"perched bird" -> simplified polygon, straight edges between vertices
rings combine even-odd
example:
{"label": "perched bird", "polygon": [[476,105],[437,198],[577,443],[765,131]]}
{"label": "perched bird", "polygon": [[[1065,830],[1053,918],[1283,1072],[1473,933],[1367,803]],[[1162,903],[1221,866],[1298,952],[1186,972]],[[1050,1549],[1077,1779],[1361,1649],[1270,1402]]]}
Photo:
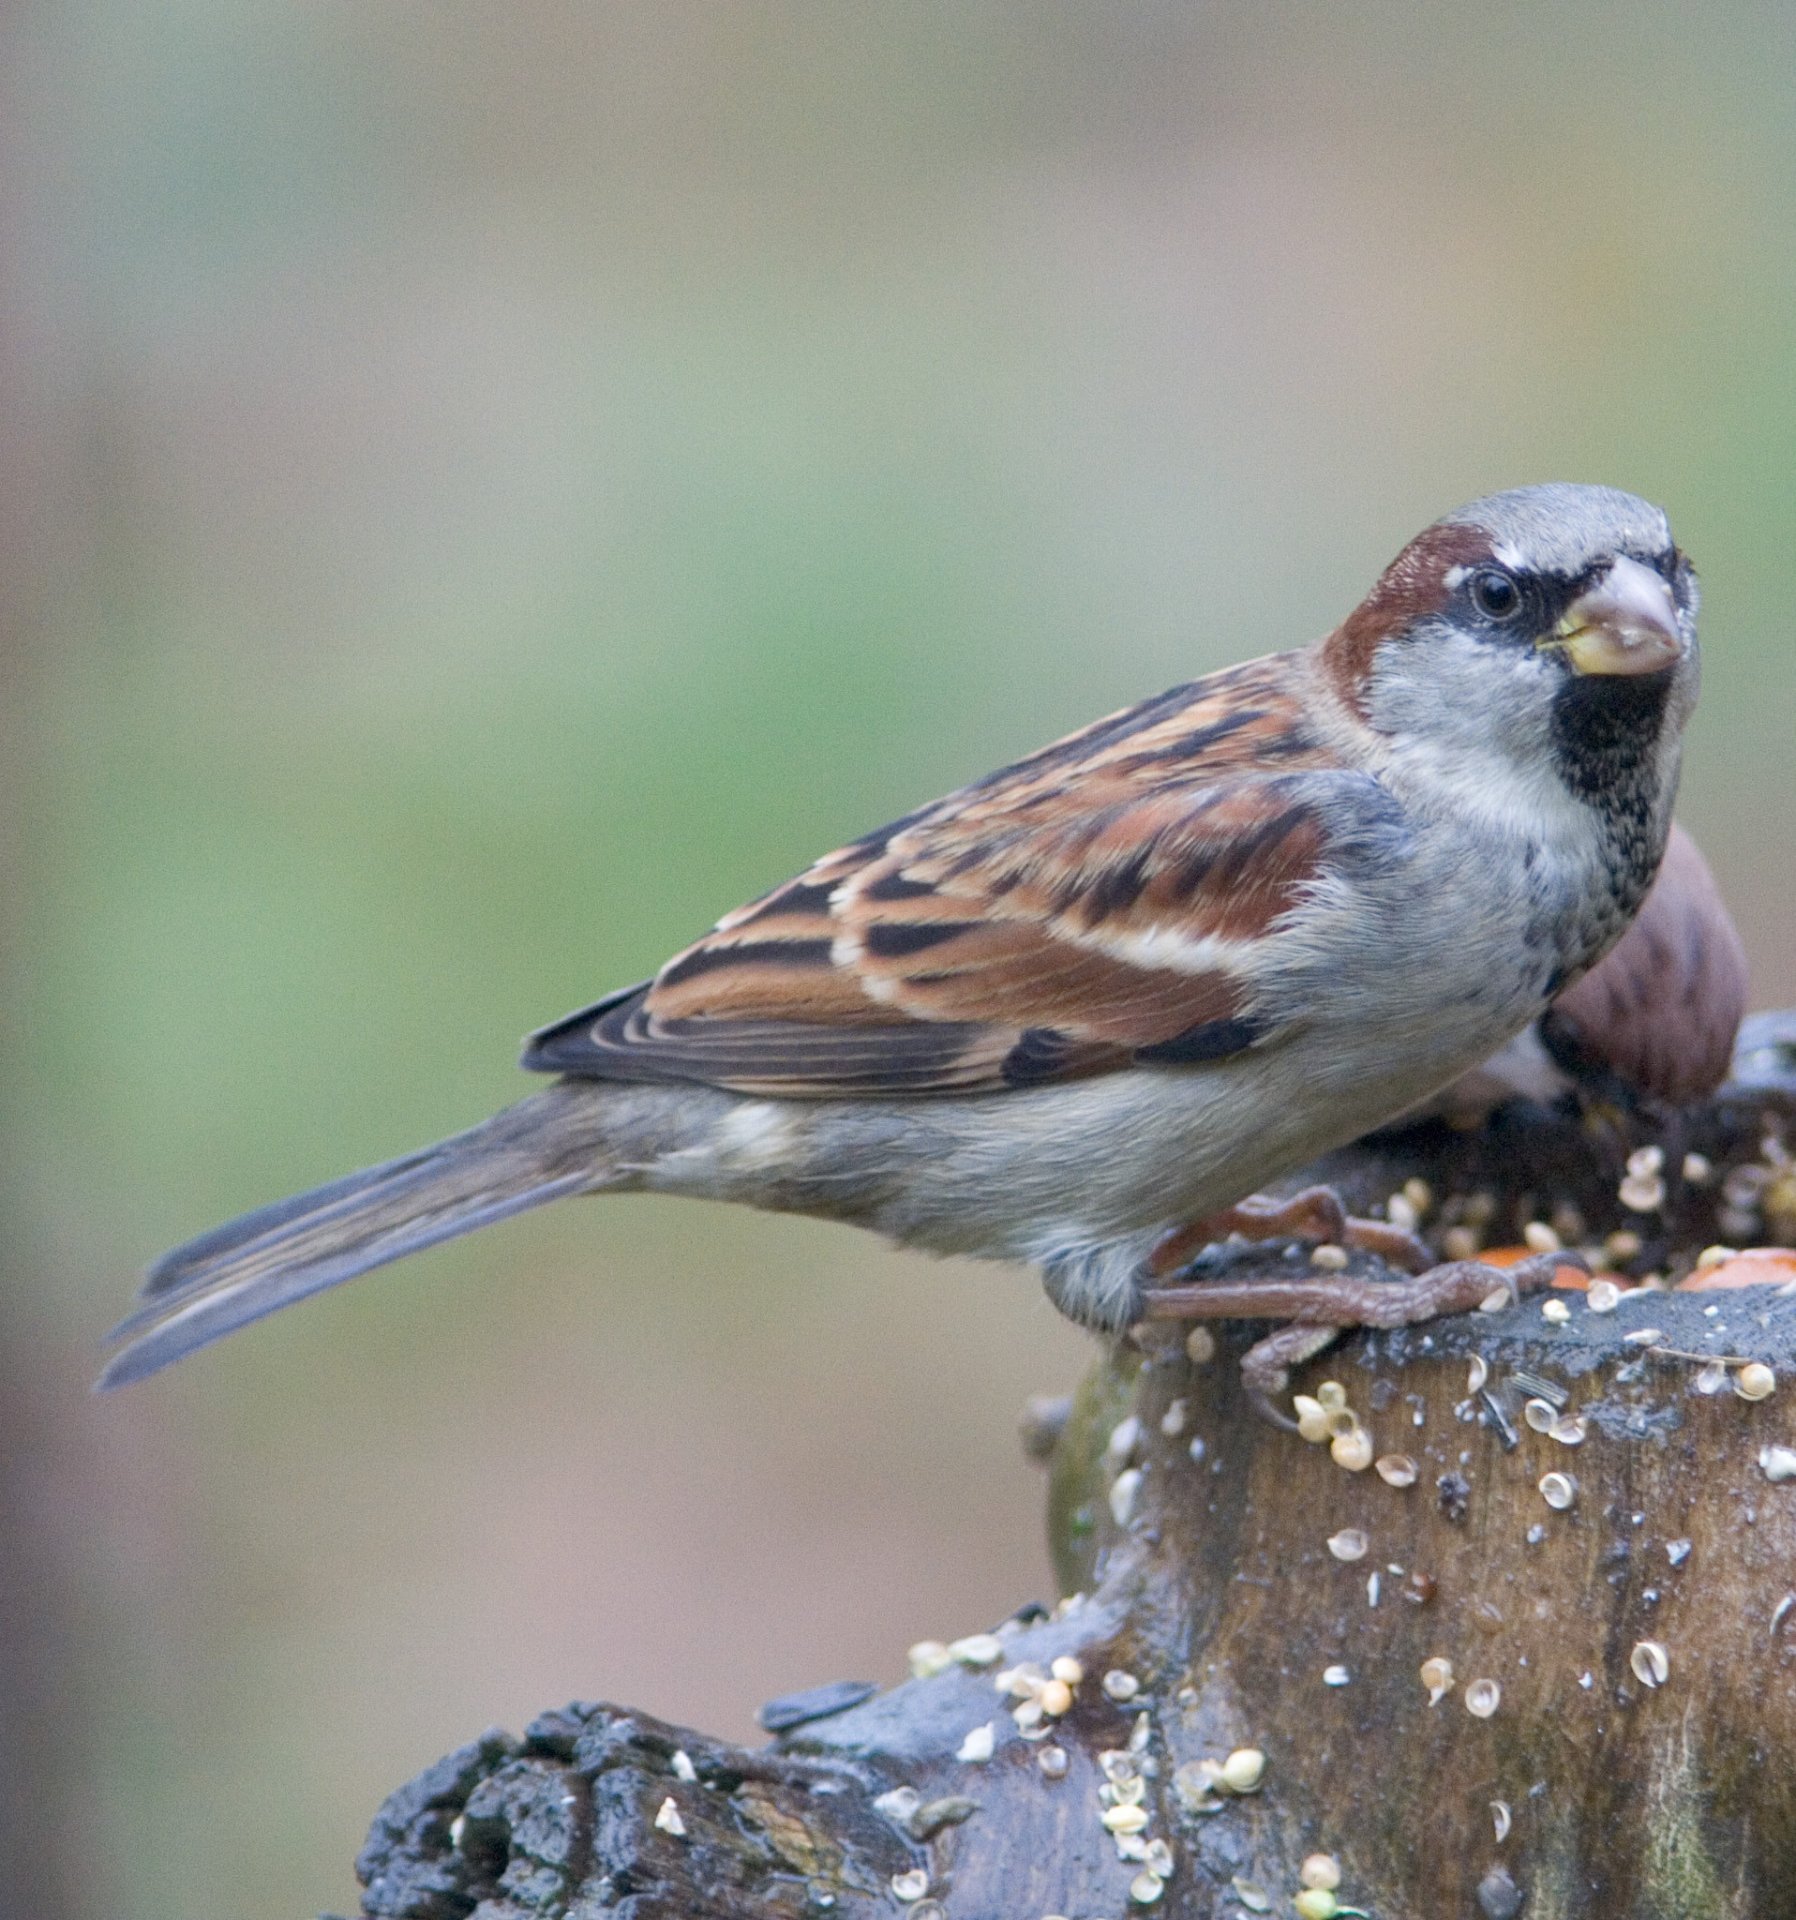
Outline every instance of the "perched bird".
{"label": "perched bird", "polygon": [[1577,1090],[1620,1100],[1678,1107],[1712,1094],[1727,1078],[1747,1000],[1747,961],[1742,941],[1701,852],[1683,829],[1674,823],[1656,879],[1633,924],[1599,964],[1558,997],[1542,1016],[1491,1058],[1436,1095],[1426,1108],[1461,1125],[1473,1124],[1503,1101],[1519,1097],[1549,1104]]}
{"label": "perched bird", "polygon": [[[1410,542],[1342,625],[1313,646],[1226,669],[1106,718],[822,858],[795,879],[726,917],[655,975],[535,1034],[523,1062],[555,1082],[462,1135],[248,1215],[171,1252],[152,1269],[103,1383],[133,1380],[266,1313],[393,1259],[563,1195],[645,1189],[855,1222],[911,1247],[1039,1264],[1056,1305],[1084,1325],[1116,1331],[1148,1311],[1204,1313],[1205,1286],[1160,1287],[1189,1235],[1269,1182],[1433,1094],[1528,1026],[1619,940],[1649,890],[1667,841],[1684,725],[1697,695],[1696,580],[1660,509],[1618,490],[1550,484],[1494,495],[1448,515]],[[1311,1284],[1338,1290],[1306,1317],[1346,1325],[1391,1312],[1399,1291],[1334,1274]],[[1465,1302],[1465,1276],[1430,1291],[1426,1274],[1401,1299],[1406,1318]]]}

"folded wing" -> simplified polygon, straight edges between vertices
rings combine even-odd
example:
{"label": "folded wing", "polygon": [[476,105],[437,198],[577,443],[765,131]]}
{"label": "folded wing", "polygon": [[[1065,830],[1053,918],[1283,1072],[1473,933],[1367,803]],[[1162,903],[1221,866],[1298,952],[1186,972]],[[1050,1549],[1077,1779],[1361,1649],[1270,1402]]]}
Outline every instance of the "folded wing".
{"label": "folded wing", "polygon": [[1277,1039],[1253,989],[1268,948],[1299,922],[1317,884],[1343,859],[1375,857],[1359,828],[1389,814],[1377,783],[1342,769],[1306,734],[1278,658],[1213,676],[1118,714],[818,862],[796,879],[726,918],[646,983],[546,1029],[529,1045],[526,1066],[590,1077],[694,1081],[780,1098],[994,1092],[1144,1064],[1191,1065]]}

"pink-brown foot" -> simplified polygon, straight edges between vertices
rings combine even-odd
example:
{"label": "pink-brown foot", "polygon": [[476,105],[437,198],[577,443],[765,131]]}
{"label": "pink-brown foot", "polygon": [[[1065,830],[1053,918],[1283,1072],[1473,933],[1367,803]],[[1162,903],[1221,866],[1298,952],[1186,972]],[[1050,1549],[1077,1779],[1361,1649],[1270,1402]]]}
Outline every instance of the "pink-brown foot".
{"label": "pink-brown foot", "polygon": [[1205,1246],[1234,1234],[1253,1242],[1289,1238],[1344,1245],[1377,1254],[1388,1263],[1418,1274],[1430,1268],[1434,1255],[1418,1235],[1386,1222],[1350,1216],[1336,1191],[1320,1184],[1302,1190],[1281,1201],[1257,1195],[1221,1212],[1171,1230],[1156,1246],[1148,1262],[1150,1275],[1160,1279],[1181,1269]]}
{"label": "pink-brown foot", "polygon": [[1446,1262],[1404,1279],[1377,1280],[1346,1273],[1271,1274],[1251,1279],[1219,1279],[1145,1290],[1144,1319],[1275,1319],[1289,1323],[1248,1350],[1241,1364],[1250,1397],[1262,1411],[1271,1412],[1269,1396],[1288,1385],[1288,1368],[1322,1350],[1341,1330],[1352,1327],[1392,1328],[1474,1308],[1499,1289],[1516,1299],[1550,1285],[1559,1266],[1585,1267],[1579,1255],[1561,1252],[1536,1256],[1509,1268],[1494,1268],[1473,1260]]}

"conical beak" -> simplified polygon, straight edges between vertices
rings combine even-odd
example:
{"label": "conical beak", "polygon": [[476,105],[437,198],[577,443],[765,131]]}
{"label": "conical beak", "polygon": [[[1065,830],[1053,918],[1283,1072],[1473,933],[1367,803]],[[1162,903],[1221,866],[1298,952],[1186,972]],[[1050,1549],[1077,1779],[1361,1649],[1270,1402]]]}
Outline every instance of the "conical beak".
{"label": "conical beak", "polygon": [[1598,582],[1575,600],[1544,645],[1563,650],[1575,670],[1583,674],[1636,675],[1659,671],[1673,664],[1682,653],[1683,642],[1671,589],[1660,574],[1635,559],[1619,556]]}

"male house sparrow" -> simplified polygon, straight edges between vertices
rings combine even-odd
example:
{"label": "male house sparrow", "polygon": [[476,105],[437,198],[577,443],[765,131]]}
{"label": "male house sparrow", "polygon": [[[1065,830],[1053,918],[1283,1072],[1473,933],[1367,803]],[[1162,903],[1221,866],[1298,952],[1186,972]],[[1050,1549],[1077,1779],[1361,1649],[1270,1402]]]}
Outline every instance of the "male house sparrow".
{"label": "male house sparrow", "polygon": [[[729,915],[657,973],[534,1035],[523,1064],[559,1078],[465,1134],[255,1212],[173,1251],[152,1269],[103,1383],[138,1378],[271,1310],[391,1260],[564,1194],[635,1190],[681,1193],[853,1222],[925,1250],[1038,1263],[1052,1299],[1077,1322],[1113,1331],[1152,1311],[1204,1313],[1205,1286],[1154,1287],[1191,1231],[1272,1180],[1424,1099],[1516,1035],[1618,940],[1648,891],[1667,841],[1684,725],[1697,695],[1696,582],[1659,509],[1618,490],[1550,484],[1495,495],[1450,514],[1409,543],[1350,617],[1315,646],[1226,669],[1111,716],[823,858],[794,880]],[[1315,1277],[1332,1304],[1270,1310],[1337,1325],[1471,1304],[1491,1283],[1477,1268],[1472,1288]]]}

